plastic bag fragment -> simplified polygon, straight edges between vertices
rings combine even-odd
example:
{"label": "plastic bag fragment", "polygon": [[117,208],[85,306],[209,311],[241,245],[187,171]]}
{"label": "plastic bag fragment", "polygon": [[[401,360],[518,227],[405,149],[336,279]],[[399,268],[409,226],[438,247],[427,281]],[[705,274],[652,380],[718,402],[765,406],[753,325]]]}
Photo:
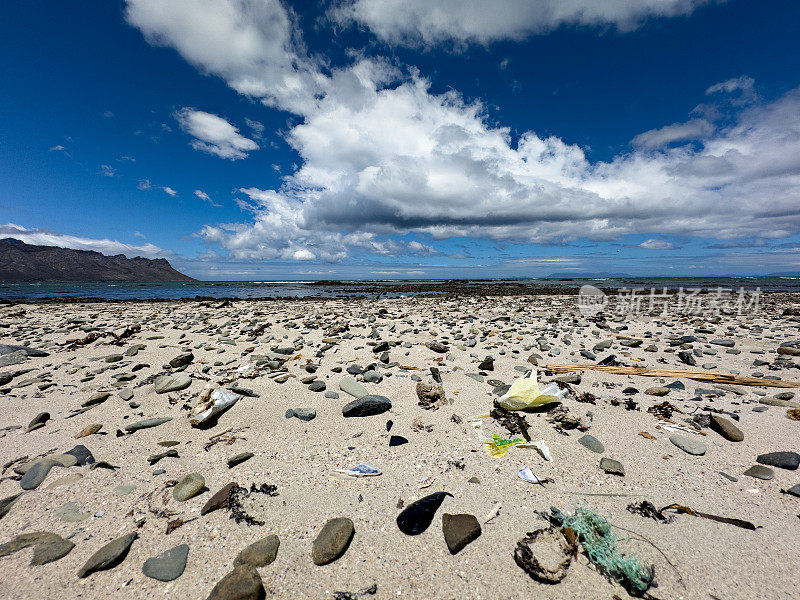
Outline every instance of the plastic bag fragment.
{"label": "plastic bag fragment", "polygon": [[537,380],[535,372],[531,371],[514,381],[508,391],[496,401],[501,406],[509,410],[524,410],[563,400],[566,391],[561,389],[553,382],[540,389]]}
{"label": "plastic bag fragment", "polygon": [[381,475],[382,471],[376,467],[373,466],[366,463],[361,463],[349,469],[333,469],[334,473],[342,474],[349,477],[368,477]]}

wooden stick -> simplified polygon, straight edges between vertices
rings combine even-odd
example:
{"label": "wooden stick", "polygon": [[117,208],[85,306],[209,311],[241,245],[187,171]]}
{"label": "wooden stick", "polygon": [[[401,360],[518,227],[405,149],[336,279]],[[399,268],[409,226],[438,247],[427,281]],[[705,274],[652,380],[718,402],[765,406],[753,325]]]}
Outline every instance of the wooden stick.
{"label": "wooden stick", "polygon": [[654,369],[639,367],[626,367],[591,365],[548,364],[543,368],[558,373],[589,370],[599,371],[614,374],[634,375],[650,377],[680,377],[702,381],[750,386],[757,386],[787,388],[795,388],[800,387],[800,382],[784,380],[777,380],[753,377],[738,376],[731,373],[670,369]]}

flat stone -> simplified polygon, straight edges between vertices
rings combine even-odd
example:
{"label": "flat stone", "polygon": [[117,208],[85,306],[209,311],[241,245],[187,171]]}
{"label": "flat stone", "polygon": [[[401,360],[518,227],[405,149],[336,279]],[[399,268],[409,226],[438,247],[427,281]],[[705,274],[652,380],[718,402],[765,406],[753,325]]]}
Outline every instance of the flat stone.
{"label": "flat stone", "polygon": [[773,479],[775,472],[771,469],[765,466],[761,465],[754,465],[745,471],[743,474],[744,475],[764,480],[769,480]]}
{"label": "flat stone", "polygon": [[250,452],[244,452],[233,456],[227,459],[227,464],[228,468],[232,468],[248,460],[254,456],[254,453]]}
{"label": "flat stone", "polygon": [[59,463],[49,458],[43,458],[35,461],[27,470],[20,481],[20,485],[22,489],[27,490],[36,489],[45,479],[53,467]]}
{"label": "flat stone", "polygon": [[704,443],[692,437],[678,434],[674,434],[669,437],[671,443],[685,452],[692,455],[704,455],[707,449]]}
{"label": "flat stone", "polygon": [[228,506],[228,502],[230,491],[239,485],[235,482],[231,482],[212,495],[212,496],[201,509],[200,514],[204,515],[215,510]]}
{"label": "flat stone", "polygon": [[166,375],[155,378],[154,384],[156,393],[161,394],[175,391],[179,391],[188,388],[191,384],[192,380],[190,376],[184,373],[178,373],[176,374]]}
{"label": "flat stone", "polygon": [[91,516],[91,513],[82,511],[76,502],[68,502],[55,511],[56,516],[63,522],[72,523],[83,521]]}
{"label": "flat stone", "polygon": [[107,569],[114,566],[124,560],[133,542],[138,535],[135,531],[113,540],[102,547],[92,555],[78,572],[78,576],[83,578],[97,571]]}
{"label": "flat stone", "polygon": [[756,460],[758,463],[788,470],[797,470],[800,465],[800,454],[795,452],[783,451],[768,453],[757,456]]}
{"label": "flat stone", "polygon": [[178,483],[173,489],[172,495],[174,499],[180,502],[188,500],[201,492],[205,485],[205,481],[202,475],[195,473],[191,473],[180,479]]}
{"label": "flat stone", "polygon": [[646,389],[644,393],[650,395],[659,397],[664,396],[670,393],[671,389],[667,387],[652,387]]}
{"label": "flat stone", "polygon": [[376,415],[384,413],[392,408],[392,403],[388,398],[378,395],[367,395],[350,402],[342,408],[342,413],[344,417],[363,417]]}
{"label": "flat stone", "polygon": [[170,417],[162,417],[158,418],[151,418],[138,421],[125,426],[125,430],[131,433],[138,430],[155,427],[164,423],[171,421],[174,418]]}
{"label": "flat stone", "polygon": [[732,339],[715,339],[710,341],[710,345],[711,344],[717,345],[725,347],[734,347],[736,342]]}
{"label": "flat stone", "polygon": [[744,438],[743,432],[730,420],[718,414],[712,414],[710,417],[710,427],[726,439],[733,442],[741,442]]}
{"label": "flat stone", "polygon": [[613,474],[623,476],[625,475],[624,467],[621,462],[616,460],[604,457],[600,461],[600,468],[605,472],[609,474]]}
{"label": "flat stone", "polygon": [[470,514],[453,514],[443,513],[442,522],[443,531],[446,543],[451,554],[456,554],[462,550],[470,543],[480,537],[482,531],[480,524],[475,516]]}
{"label": "flat stone", "polygon": [[0,518],[4,517],[9,512],[11,508],[17,500],[21,497],[22,493],[18,493],[4,498],[0,501]]}
{"label": "flat stone", "polygon": [[787,490],[786,489],[786,493],[796,497],[800,497],[800,484],[796,484]]}
{"label": "flat stone", "polygon": [[339,383],[340,390],[356,398],[360,398],[369,395],[369,391],[354,379],[350,377],[343,377]]}
{"label": "flat stone", "polygon": [[94,423],[96,424],[91,424],[87,426],[74,436],[75,439],[77,439],[91,435],[95,434],[101,429],[103,425],[98,423]]}
{"label": "flat stone", "polygon": [[270,535],[251,544],[241,551],[234,560],[234,566],[247,565],[260,568],[270,564],[275,560],[280,545],[280,541],[277,535]]}
{"label": "flat stone", "polygon": [[185,544],[181,544],[145,561],[142,567],[143,574],[150,578],[165,582],[172,581],[176,579],[182,575],[185,569],[189,551],[189,546]]}
{"label": "flat stone", "polygon": [[589,434],[586,434],[579,438],[578,443],[593,452],[598,453],[602,453],[606,450],[603,444],[593,436]]}
{"label": "flat stone", "polygon": [[73,455],[76,459],[78,466],[83,466],[88,464],[92,464],[95,462],[95,458],[85,445],[77,445],[73,448],[64,454]]}
{"label": "flat stone", "polygon": [[325,565],[334,561],[344,554],[350,543],[354,535],[354,524],[349,518],[343,517],[339,517],[327,521],[314,541],[312,545],[312,559],[315,565]]}
{"label": "flat stone", "polygon": [[315,409],[311,408],[297,408],[293,410],[293,416],[296,418],[307,422],[313,420],[317,414]]}
{"label": "flat stone", "polygon": [[28,433],[44,426],[48,420],[50,420],[51,416],[49,412],[41,412],[36,415],[30,422],[26,430]]}
{"label": "flat stone", "polygon": [[265,596],[265,592],[262,580],[256,569],[249,565],[238,565],[214,586],[207,600],[259,600]]}
{"label": "flat stone", "polygon": [[164,452],[148,456],[147,460],[150,465],[154,465],[164,458],[170,457],[179,458],[178,451],[174,449],[170,449]]}
{"label": "flat stone", "polygon": [[53,533],[47,533],[34,547],[33,556],[30,563],[31,566],[37,566],[46,564],[57,561],[65,556],[75,547],[74,543],[59,536]]}
{"label": "flat stone", "polygon": [[137,486],[133,484],[120,484],[115,487],[113,491],[116,495],[120,496],[124,496],[128,495],[134,491]]}
{"label": "flat stone", "polygon": [[187,365],[191,363],[194,359],[194,355],[190,352],[186,352],[180,354],[169,361],[169,365],[174,368],[179,368]]}
{"label": "flat stone", "polygon": [[47,486],[45,489],[54,489],[61,486],[70,484],[75,483],[83,479],[83,475],[80,473],[74,473],[57,479]]}
{"label": "flat stone", "polygon": [[326,382],[319,380],[317,380],[310,383],[307,389],[312,392],[322,392],[326,390]]}

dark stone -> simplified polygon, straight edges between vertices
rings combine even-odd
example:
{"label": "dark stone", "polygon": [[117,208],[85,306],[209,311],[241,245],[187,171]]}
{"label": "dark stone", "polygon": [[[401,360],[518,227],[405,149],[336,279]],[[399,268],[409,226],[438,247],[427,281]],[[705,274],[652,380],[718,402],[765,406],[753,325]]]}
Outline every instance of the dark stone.
{"label": "dark stone", "polygon": [[182,575],[185,569],[189,551],[189,546],[185,544],[181,544],[145,561],[142,567],[143,574],[150,578],[165,582],[173,581]]}
{"label": "dark stone", "polygon": [[800,454],[795,452],[783,451],[768,453],[757,456],[756,460],[758,463],[788,470],[797,470],[800,465]]}
{"label": "dark stone", "polygon": [[408,443],[408,439],[402,436],[392,435],[389,441],[389,447],[399,446]]}
{"label": "dark stone", "polygon": [[135,531],[113,540],[102,547],[92,555],[78,572],[78,576],[83,578],[97,571],[110,568],[122,562],[127,554],[130,547],[138,535]]}
{"label": "dark stone", "polygon": [[451,554],[456,554],[481,535],[481,527],[476,517],[470,514],[452,514],[444,513],[442,520],[443,531],[446,543]]}
{"label": "dark stone", "polygon": [[400,530],[407,535],[417,535],[425,531],[430,525],[434,517],[436,512],[447,496],[452,496],[452,494],[445,492],[436,492],[409,504],[397,517],[397,523]]}
{"label": "dark stone", "polygon": [[344,554],[348,547],[354,535],[354,526],[351,519],[343,517],[339,517],[327,521],[312,545],[312,558],[315,565],[325,565],[334,561]]}
{"label": "dark stone", "polygon": [[741,442],[744,438],[743,432],[732,422],[728,419],[718,414],[710,414],[710,427],[722,436],[732,442]]}
{"label": "dark stone", "polygon": [[227,506],[230,491],[239,485],[235,482],[231,482],[222,488],[211,497],[201,509],[200,514],[203,515],[213,511]]}
{"label": "dark stone", "polygon": [[214,586],[207,600],[259,600],[265,597],[265,592],[262,580],[256,569],[249,565],[238,565]]}
{"label": "dark stone", "polygon": [[342,409],[342,413],[344,417],[363,417],[381,414],[391,409],[392,405],[390,400],[383,396],[370,394],[356,399],[345,405]]}

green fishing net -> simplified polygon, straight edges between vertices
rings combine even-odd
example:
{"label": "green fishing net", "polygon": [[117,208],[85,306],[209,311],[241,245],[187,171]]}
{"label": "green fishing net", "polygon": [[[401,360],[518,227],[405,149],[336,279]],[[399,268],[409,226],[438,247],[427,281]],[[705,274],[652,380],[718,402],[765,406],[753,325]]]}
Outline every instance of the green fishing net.
{"label": "green fishing net", "polygon": [[640,593],[644,592],[653,584],[654,574],[653,568],[642,564],[636,556],[626,557],[619,551],[617,538],[611,530],[611,526],[608,521],[592,510],[584,508],[577,508],[574,515],[568,516],[561,513],[562,527],[572,529],[576,534],[591,562],[599,567],[610,577],[630,591]]}

